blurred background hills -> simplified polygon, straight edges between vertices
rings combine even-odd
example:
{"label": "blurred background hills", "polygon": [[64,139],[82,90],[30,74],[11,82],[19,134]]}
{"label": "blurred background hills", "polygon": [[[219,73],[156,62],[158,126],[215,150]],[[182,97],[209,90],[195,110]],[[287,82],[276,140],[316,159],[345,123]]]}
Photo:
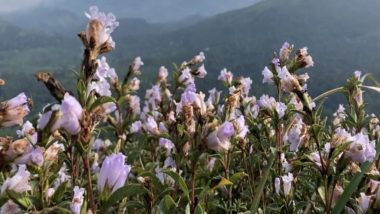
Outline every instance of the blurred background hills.
{"label": "blurred background hills", "polygon": [[[7,84],[0,88],[0,96],[2,100],[12,97],[20,91],[25,91],[35,100],[37,112],[43,103],[53,102],[43,85],[35,80],[34,73],[41,70],[51,71],[68,88],[76,87],[72,70],[78,70],[82,55],[82,45],[75,35],[86,26],[87,19],[83,14],[90,5],[99,5],[100,10],[114,13],[121,24],[112,35],[116,43],[116,49],[107,56],[109,63],[122,76],[135,56],[141,56],[146,65],[142,69],[142,89],[151,86],[151,81],[162,64],[171,70],[173,62],[178,64],[203,50],[206,55],[206,67],[208,74],[207,79],[196,81],[199,89],[223,88],[216,79],[221,69],[226,67],[238,75],[250,76],[253,81],[253,92],[257,97],[264,93],[270,93],[270,87],[262,84],[261,70],[270,62],[274,51],[278,51],[284,41],[294,44],[297,49],[307,45],[316,65],[310,69],[305,70],[311,77],[309,84],[310,94],[316,96],[324,91],[341,85],[352,72],[356,70],[374,74],[375,78],[380,79],[380,1],[376,0],[285,0],[238,0],[234,1],[226,0],[195,1],[177,0],[111,1],[25,0],[31,3],[26,7],[11,7],[10,0],[0,0],[0,5],[9,5],[0,11],[0,77],[6,80]],[[380,94],[367,93],[371,99],[371,110],[379,114]],[[328,103],[328,112],[334,111],[338,107],[338,103],[344,101],[343,96],[334,96]]]}

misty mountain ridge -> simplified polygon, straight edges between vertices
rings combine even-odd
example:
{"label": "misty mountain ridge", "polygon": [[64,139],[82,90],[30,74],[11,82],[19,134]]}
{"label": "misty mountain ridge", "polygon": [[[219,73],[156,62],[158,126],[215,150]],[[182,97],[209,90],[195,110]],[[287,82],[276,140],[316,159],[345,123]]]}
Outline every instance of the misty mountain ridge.
{"label": "misty mountain ridge", "polygon": [[[215,86],[221,89],[221,83],[216,78],[222,68],[227,67],[237,75],[250,76],[254,81],[253,90],[256,95],[267,91],[269,87],[262,84],[261,70],[270,62],[274,51],[278,51],[285,40],[292,43],[298,48],[305,46],[309,47],[309,53],[313,56],[315,63],[314,67],[305,71],[312,77],[309,84],[310,93],[315,96],[326,90],[344,84],[346,78],[356,69],[372,73],[379,79],[380,75],[380,64],[378,52],[380,45],[380,26],[378,22],[379,18],[380,2],[373,0],[368,0],[364,6],[359,0],[336,0],[332,1],[296,0],[281,1],[277,0],[266,0],[252,6],[232,11],[185,24],[177,23],[157,23],[153,24],[140,19],[118,19],[120,26],[112,35],[116,43],[116,49],[111,53],[107,57],[111,66],[116,68],[121,76],[135,56],[141,56],[145,64],[142,77],[143,89],[150,86],[150,80],[156,73],[159,66],[164,65],[170,69],[173,62],[180,63],[203,50],[206,55],[206,68],[209,74],[205,79],[197,82],[199,89],[208,89]],[[53,50],[59,50],[56,54],[68,53],[60,56],[65,62],[53,58],[47,62],[46,67],[54,68],[53,64],[64,65],[54,73],[65,78],[73,77],[72,73],[65,71],[71,68],[77,68],[81,58],[81,48],[79,40],[75,38],[76,31],[70,36],[73,40],[64,40]],[[21,55],[13,54],[14,60],[21,60],[25,66],[31,63],[29,72],[34,73],[34,64],[28,59],[29,55]],[[80,23],[79,30],[84,29],[87,20],[83,16],[73,25]],[[38,53],[34,53],[33,58],[39,57]],[[13,63],[14,68],[21,63]],[[50,58],[46,52],[44,57]],[[379,101],[375,106],[380,107]]]}

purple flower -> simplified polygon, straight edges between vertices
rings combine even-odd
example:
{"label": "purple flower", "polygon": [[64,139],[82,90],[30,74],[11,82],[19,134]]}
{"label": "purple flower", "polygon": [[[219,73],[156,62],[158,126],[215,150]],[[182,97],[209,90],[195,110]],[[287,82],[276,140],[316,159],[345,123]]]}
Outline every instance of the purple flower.
{"label": "purple flower", "polygon": [[59,120],[60,128],[64,129],[69,133],[73,135],[77,134],[81,131],[80,121],[82,117],[82,113],[83,111],[82,107],[78,101],[72,96],[67,93],[66,93],[62,102],[60,111],[61,111],[62,116]]}
{"label": "purple flower", "polygon": [[182,72],[178,79],[180,83],[184,84],[186,86],[192,83],[194,83],[194,80],[191,74],[191,71],[187,66]]}
{"label": "purple flower", "polygon": [[168,74],[168,70],[163,66],[162,65],[159,69],[158,76],[159,81],[166,81]]}
{"label": "purple flower", "polygon": [[86,30],[86,34],[87,40],[90,44],[92,41],[95,42],[95,47],[97,48],[107,42],[111,47],[115,47],[115,44],[112,39],[111,34],[119,25],[119,22],[116,21],[116,17],[111,13],[106,14],[98,11],[98,7],[96,6],[91,6],[89,10],[89,13],[86,12],[85,14],[90,20],[88,24]]}
{"label": "purple flower", "polygon": [[248,77],[249,78],[244,78],[240,79],[240,83],[242,84],[243,88],[243,93],[244,95],[248,95],[249,92],[251,88],[252,80]]}
{"label": "purple flower", "polygon": [[111,82],[113,82],[117,80],[118,78],[117,73],[116,75],[115,69],[110,67],[106,60],[106,57],[102,55],[101,59],[98,59],[97,62],[98,67],[97,68],[95,75],[95,79],[99,79],[98,80],[107,78],[111,79]]}
{"label": "purple flower", "polygon": [[363,133],[359,133],[352,137],[352,141],[353,141],[350,145],[349,149],[346,153],[346,155],[352,159],[354,161],[356,161],[362,163],[368,161],[373,161],[376,155],[375,145],[374,141],[370,142],[369,139],[368,135],[364,135]]}
{"label": "purple flower", "polygon": [[197,71],[197,75],[196,76],[200,78],[204,78],[207,74],[207,72],[204,66],[205,65],[201,65],[198,69]]}
{"label": "purple flower", "polygon": [[207,145],[209,149],[219,152],[225,151],[229,150],[230,146],[230,143],[229,138],[233,136],[235,133],[234,127],[232,123],[230,122],[224,122],[218,129],[210,133],[207,137]]}
{"label": "purple flower", "polygon": [[270,85],[274,83],[273,79],[273,75],[272,71],[270,71],[266,66],[262,72],[263,77],[264,77],[262,82],[265,83],[271,84]]}
{"label": "purple flower", "polygon": [[293,175],[292,173],[288,173],[288,175],[285,175],[281,177],[283,182],[283,187],[284,195],[287,196],[290,194],[291,187],[292,187]]}
{"label": "purple flower", "polygon": [[136,72],[140,70],[140,67],[144,65],[144,64],[140,56],[139,56],[135,58],[132,64],[133,71]]}
{"label": "purple flower", "polygon": [[200,52],[199,54],[193,57],[193,61],[195,64],[202,63],[205,59],[206,58],[203,52]]}
{"label": "purple flower", "polygon": [[167,154],[171,154],[170,153],[175,147],[175,146],[172,141],[166,138],[160,138],[159,141],[159,146],[167,150]]}
{"label": "purple flower", "polygon": [[231,85],[233,79],[233,75],[231,71],[227,71],[227,69],[225,68],[223,69],[222,69],[219,76],[218,75],[218,80],[220,80],[226,83],[228,84],[226,85]]}
{"label": "purple flower", "polygon": [[80,214],[81,209],[83,202],[84,188],[80,188],[77,186],[75,186],[73,190],[74,191],[74,195],[72,201],[70,205],[70,208],[73,214]]}
{"label": "purple flower", "polygon": [[281,61],[285,61],[289,59],[289,56],[292,49],[293,49],[293,45],[291,45],[287,42],[285,42],[282,46],[280,50],[279,55]]}
{"label": "purple flower", "polygon": [[131,124],[130,132],[133,133],[139,133],[141,130],[142,125],[141,121],[136,121]]}
{"label": "purple flower", "polygon": [[11,200],[10,199],[5,203],[4,203],[0,210],[0,213],[3,214],[11,214],[20,213],[21,211],[21,210],[18,205]]}
{"label": "purple flower", "polygon": [[18,171],[16,173],[13,177],[8,177],[4,182],[1,188],[1,194],[4,194],[5,191],[9,189],[14,191],[20,193],[30,190],[31,190],[31,186],[29,184],[30,172],[26,170],[26,166],[24,165],[19,165]]}
{"label": "purple flower", "polygon": [[242,140],[245,137],[248,132],[249,132],[248,127],[245,123],[245,119],[244,116],[240,115],[242,116],[238,117],[235,122],[236,124],[237,129],[236,132],[237,137],[241,138]]}
{"label": "purple flower", "polygon": [[157,123],[153,117],[149,116],[148,117],[144,125],[145,125],[145,127],[146,131],[147,131],[153,134],[159,134],[158,124]]}
{"label": "purple flower", "polygon": [[26,95],[24,93],[20,93],[19,95],[7,101],[2,102],[1,104],[2,108],[0,112],[0,127],[9,127],[15,125],[22,125],[23,123],[23,118],[30,112]]}
{"label": "purple flower", "polygon": [[105,158],[102,165],[98,178],[98,191],[103,192],[105,188],[107,188],[113,192],[122,187],[127,179],[131,169],[131,166],[125,164],[125,159],[126,157],[121,153],[117,153],[119,154],[113,154]]}

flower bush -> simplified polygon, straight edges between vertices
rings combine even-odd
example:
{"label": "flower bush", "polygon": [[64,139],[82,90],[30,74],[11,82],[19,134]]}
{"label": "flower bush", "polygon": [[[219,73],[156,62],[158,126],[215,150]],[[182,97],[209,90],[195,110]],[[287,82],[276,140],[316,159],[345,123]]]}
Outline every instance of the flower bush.
{"label": "flower bush", "polygon": [[[91,7],[87,16],[89,21],[85,31],[78,33],[84,47],[83,61],[77,74],[76,92],[67,91],[51,73],[39,72],[35,77],[44,84],[57,103],[45,105],[37,120],[23,122],[23,118],[30,112],[30,99],[23,93],[0,104],[0,128],[21,125],[16,137],[0,136],[0,178],[1,190],[0,201],[1,213],[168,213],[174,211],[180,213],[354,213],[376,213],[380,211],[379,139],[380,135],[380,123],[376,115],[365,113],[364,90],[380,91],[378,87],[363,84],[368,76],[357,71],[348,79],[346,85],[326,92],[313,99],[307,92],[308,75],[303,70],[314,65],[306,47],[293,52],[294,46],[286,43],[263,70],[263,83],[271,85],[276,89],[275,98],[266,94],[254,96],[250,92],[252,81],[249,77],[236,77],[226,69],[221,70],[218,80],[223,82],[226,88],[224,92],[213,88],[206,94],[196,89],[196,82],[208,75],[204,65],[205,56],[202,52],[170,71],[164,67],[160,67],[154,85],[146,91],[145,97],[140,97],[136,94],[140,87],[139,74],[144,63],[140,57],[135,58],[124,77],[120,79],[115,71],[108,63],[105,55],[116,47],[111,34],[119,25],[114,15],[100,12],[97,7]],[[347,98],[347,103],[339,105],[337,112],[327,117],[323,115],[323,98],[335,93],[340,93]]]}

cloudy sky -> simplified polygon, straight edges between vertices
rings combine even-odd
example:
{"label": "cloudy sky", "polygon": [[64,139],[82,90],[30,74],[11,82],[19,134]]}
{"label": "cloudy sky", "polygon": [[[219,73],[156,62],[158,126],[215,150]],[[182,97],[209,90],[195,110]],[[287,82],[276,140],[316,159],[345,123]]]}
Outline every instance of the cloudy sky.
{"label": "cloudy sky", "polygon": [[195,15],[208,16],[227,11],[248,6],[253,4],[259,0],[0,0],[0,14],[4,15],[15,12],[21,12],[35,8],[39,9],[44,8],[44,9],[55,8],[67,10],[82,15],[84,10],[87,10],[90,5],[99,5],[99,7],[106,11],[112,11],[118,16],[143,18],[149,21],[168,21],[181,19],[190,16]]}

